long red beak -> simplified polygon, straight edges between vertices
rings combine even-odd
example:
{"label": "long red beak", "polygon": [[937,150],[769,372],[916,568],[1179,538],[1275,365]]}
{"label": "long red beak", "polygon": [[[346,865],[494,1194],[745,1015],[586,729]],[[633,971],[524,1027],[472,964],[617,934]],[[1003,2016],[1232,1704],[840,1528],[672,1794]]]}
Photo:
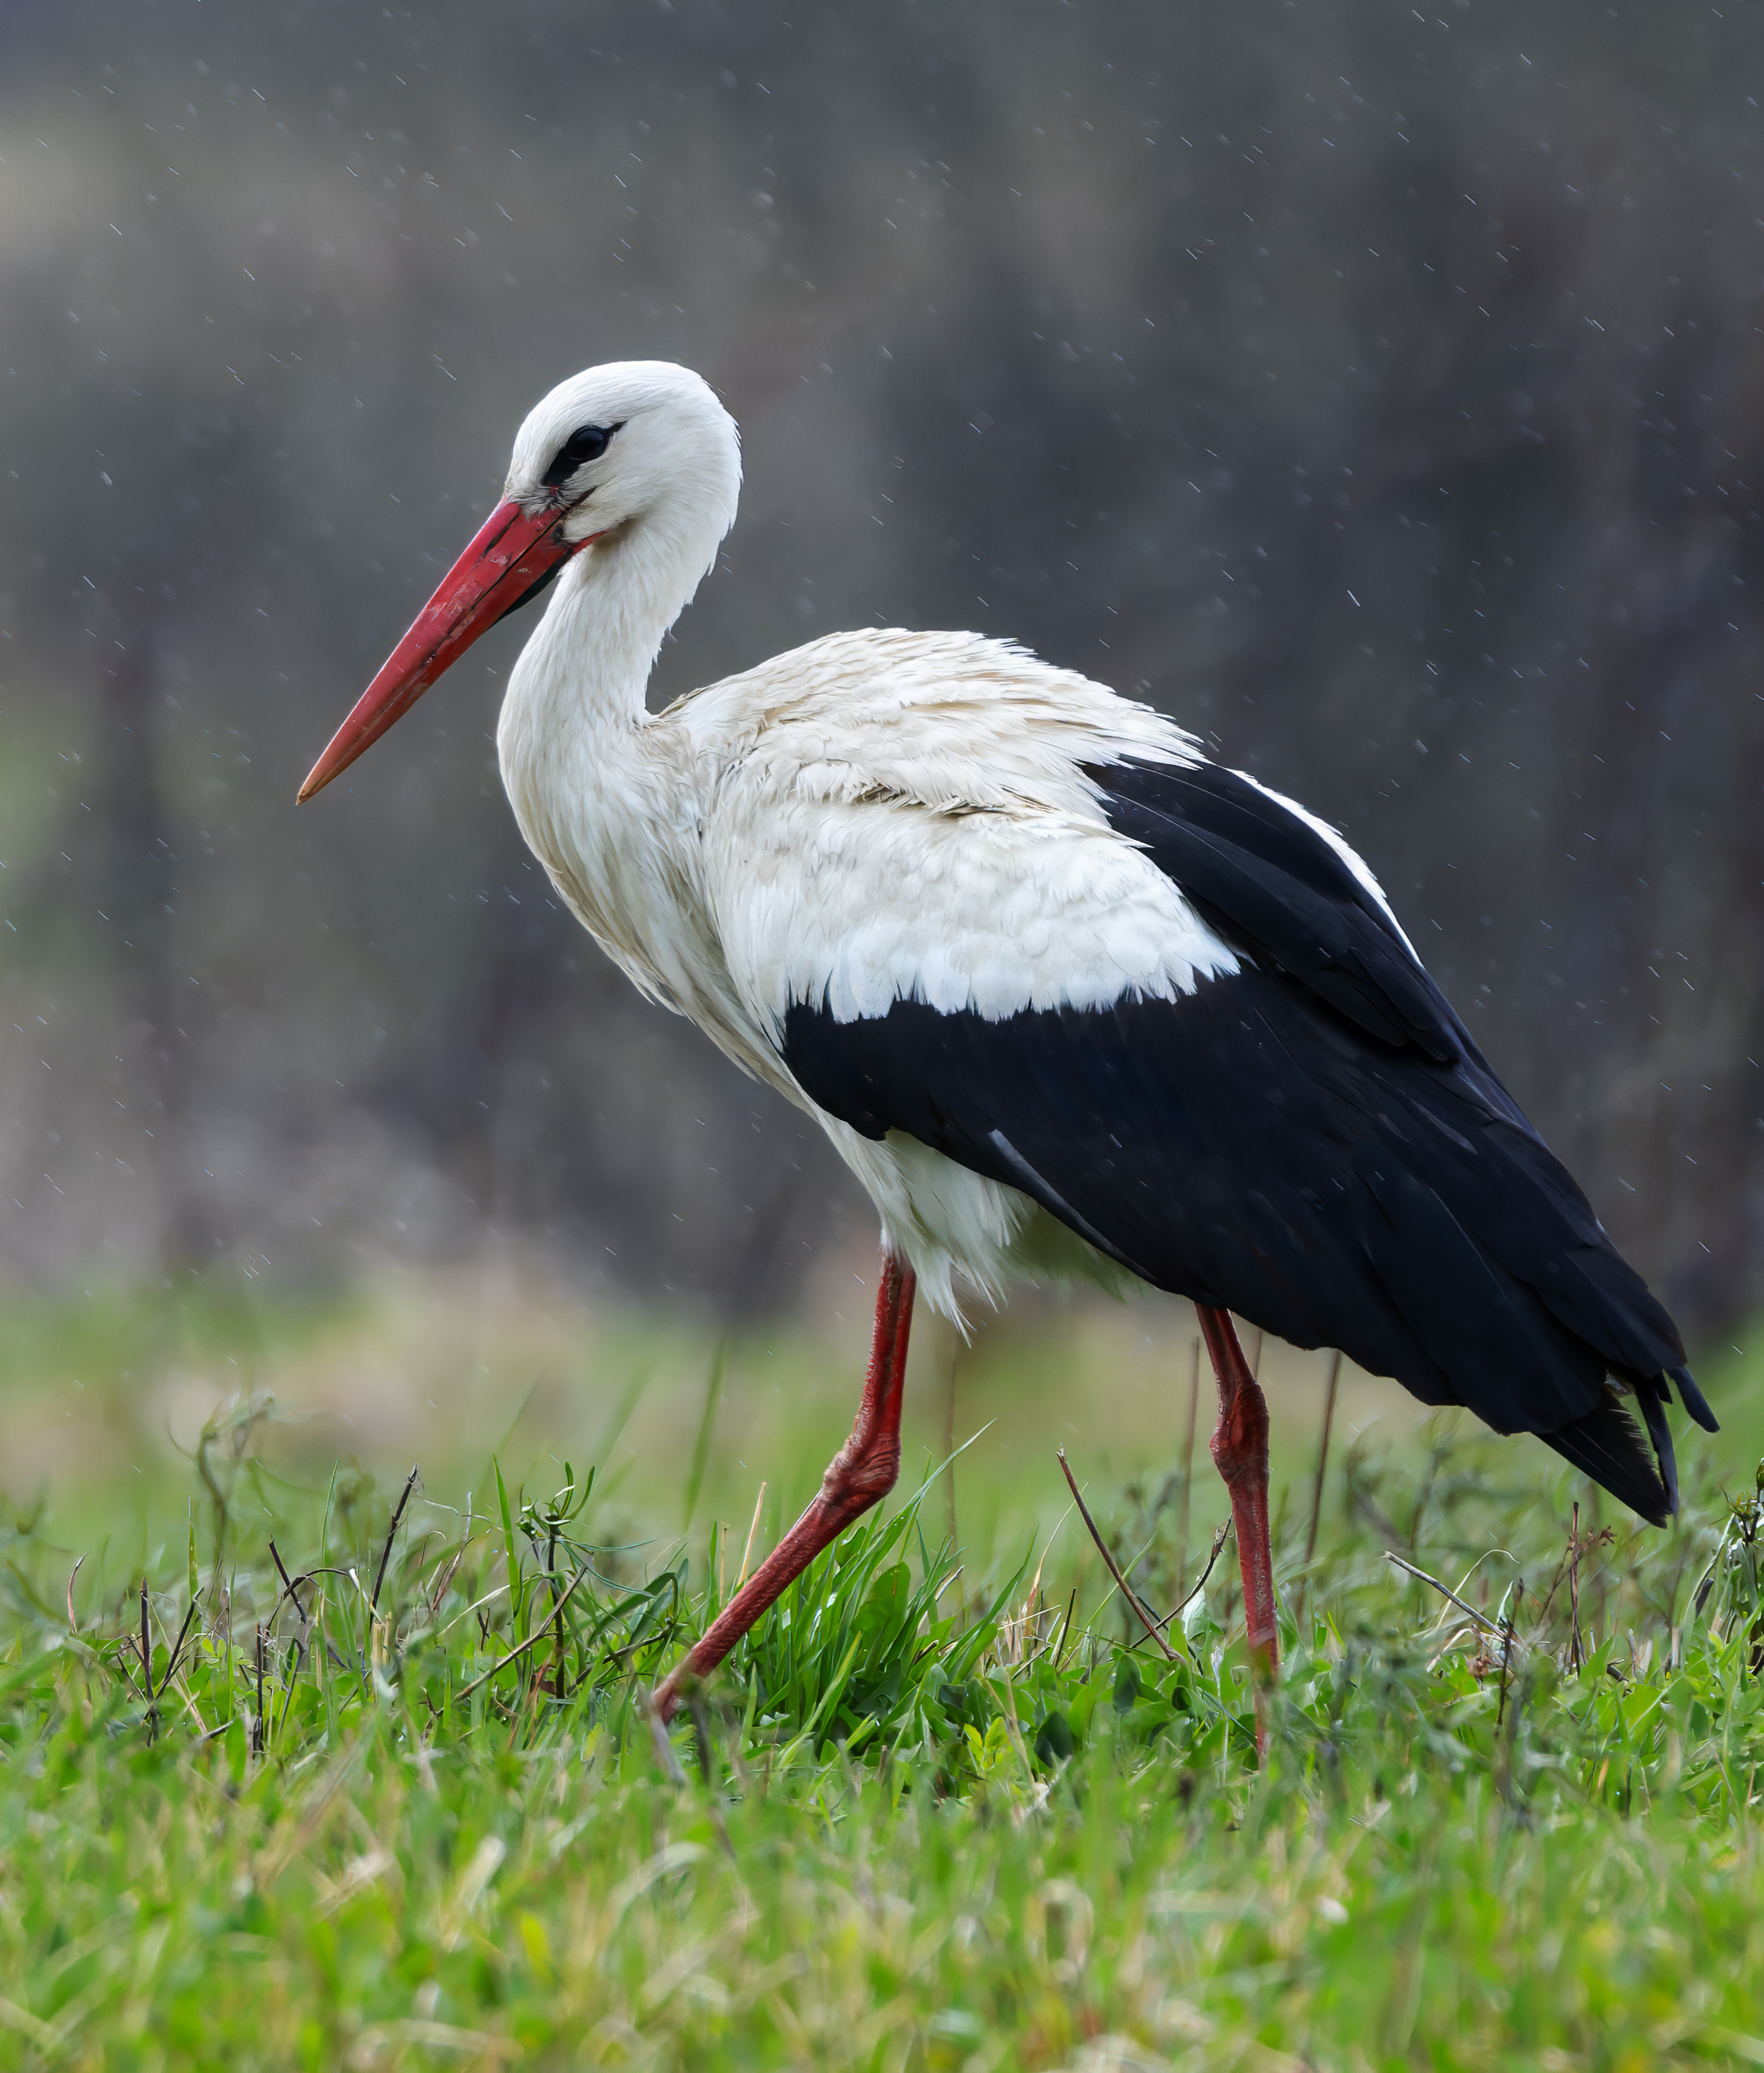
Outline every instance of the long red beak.
{"label": "long red beak", "polygon": [[388,730],[474,641],[590,541],[566,542],[560,513],[550,509],[530,517],[513,500],[501,504],[455,564],[329,743],[297,795],[303,804],[329,783]]}

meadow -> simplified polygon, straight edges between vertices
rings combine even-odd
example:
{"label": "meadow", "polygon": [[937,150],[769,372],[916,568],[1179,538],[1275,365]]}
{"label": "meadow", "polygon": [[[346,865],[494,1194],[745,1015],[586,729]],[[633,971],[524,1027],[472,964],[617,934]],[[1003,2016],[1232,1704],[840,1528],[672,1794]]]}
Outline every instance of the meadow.
{"label": "meadow", "polygon": [[[1359,1376],[1343,1378],[1320,1477],[1325,1364],[1271,1346],[1284,1663],[1259,1758],[1230,1540],[1206,1568],[1223,1513],[1179,1304],[1026,1306],[964,1347],[922,1324],[909,1391],[908,1465],[893,1500],[830,1551],[659,1738],[644,1696],[802,1504],[847,1419],[868,1292],[817,1328],[743,1335],[550,1300],[514,1278],[455,1278],[307,1308],[128,1294],[10,1307],[0,1321],[0,1413],[8,1432],[0,1627],[0,2067],[811,2067],[821,2069],[1764,2066],[1760,1369],[1736,1352],[1704,1363],[1724,1433],[1685,1449],[1685,1512],[1669,1534],[1637,1527],[1534,1444],[1495,1441]],[[1108,1552],[1150,1612],[1132,1611],[1074,1508],[1053,1452],[1062,1443]]]}

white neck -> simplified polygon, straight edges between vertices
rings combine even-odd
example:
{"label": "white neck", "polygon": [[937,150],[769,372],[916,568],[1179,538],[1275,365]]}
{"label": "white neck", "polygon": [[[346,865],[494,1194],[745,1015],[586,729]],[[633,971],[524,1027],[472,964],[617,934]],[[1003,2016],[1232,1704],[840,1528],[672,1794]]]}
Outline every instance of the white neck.
{"label": "white neck", "polygon": [[663,639],[713,562],[720,532],[709,532],[699,513],[677,508],[665,516],[647,515],[576,554],[560,575],[546,610],[510,677],[509,702],[539,690],[542,678],[548,693],[563,700],[550,716],[567,726],[571,707],[609,719],[634,722],[642,716],[645,686]]}
{"label": "white neck", "polygon": [[497,736],[503,780],[523,835],[573,911],[645,991],[686,1007],[703,986],[697,946],[681,939],[678,915],[657,905],[658,884],[677,884],[686,859],[673,855],[682,832],[695,825],[696,773],[674,729],[650,725],[644,693],[662,640],[713,559],[723,526],[683,497],[579,553],[564,567],[546,614],[512,671]]}

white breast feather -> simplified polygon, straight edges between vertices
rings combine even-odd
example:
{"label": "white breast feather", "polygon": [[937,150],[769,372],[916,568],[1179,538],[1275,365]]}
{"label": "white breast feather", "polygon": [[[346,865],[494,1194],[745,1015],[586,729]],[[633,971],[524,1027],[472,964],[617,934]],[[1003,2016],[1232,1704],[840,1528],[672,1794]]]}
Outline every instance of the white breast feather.
{"label": "white breast feather", "polygon": [[707,892],[732,978],[756,1015],[774,1032],[793,1003],[825,1004],[839,1020],[883,1015],[897,997],[996,1020],[1026,1008],[1102,1008],[1125,995],[1176,998],[1206,977],[1237,971],[1237,960],[1137,845],[1111,830],[1081,768],[1126,756],[1181,764],[1199,760],[1191,740],[1162,716],[1005,645],[968,636],[886,633],[835,636],[715,686],[675,710],[719,769],[703,834]]}

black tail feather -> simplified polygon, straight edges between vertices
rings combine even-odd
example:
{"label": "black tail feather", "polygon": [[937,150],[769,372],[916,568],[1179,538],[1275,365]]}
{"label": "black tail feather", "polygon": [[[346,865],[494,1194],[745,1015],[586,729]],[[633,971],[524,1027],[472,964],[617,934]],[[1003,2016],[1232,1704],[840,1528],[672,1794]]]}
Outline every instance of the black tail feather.
{"label": "black tail feather", "polygon": [[[1657,1472],[1642,1432],[1615,1390],[1607,1386],[1603,1401],[1583,1417],[1537,1435],[1555,1450],[1654,1525],[1665,1527],[1675,1509],[1675,1469],[1667,1467],[1671,1459],[1669,1436],[1662,1463],[1667,1479]],[[1660,1414],[1658,1403],[1644,1401],[1643,1407],[1651,1430]]]}
{"label": "black tail feather", "polygon": [[1663,1379],[1657,1377],[1639,1382],[1635,1394],[1655,1453],[1671,1514],[1675,1517],[1679,1510],[1679,1490],[1674,1448],[1665,1411],[1669,1398]]}
{"label": "black tail feather", "polygon": [[1680,1399],[1686,1411],[1704,1431],[1712,1433],[1720,1430],[1718,1424],[1688,1367],[1683,1366],[1666,1370],[1667,1376],[1677,1386]]}

